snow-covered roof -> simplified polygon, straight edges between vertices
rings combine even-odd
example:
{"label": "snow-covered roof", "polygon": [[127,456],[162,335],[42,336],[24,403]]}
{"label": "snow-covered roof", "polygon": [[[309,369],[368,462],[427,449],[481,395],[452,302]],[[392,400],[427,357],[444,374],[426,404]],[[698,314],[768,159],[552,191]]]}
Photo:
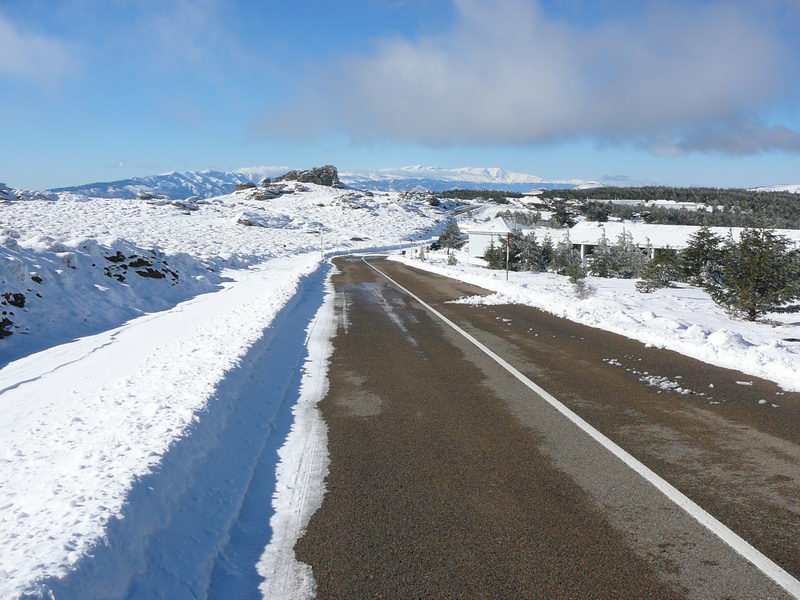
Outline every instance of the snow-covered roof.
{"label": "snow-covered roof", "polygon": [[517,230],[526,230],[530,227],[519,224],[512,220],[504,217],[496,217],[486,222],[471,224],[463,228],[464,232],[476,234],[507,234]]}
{"label": "snow-covered roof", "polygon": [[[604,230],[608,240],[613,243],[623,231],[629,233],[637,246],[645,247],[649,244],[656,248],[663,248],[682,249],[687,247],[691,236],[701,228],[700,226],[682,225],[671,225],[619,222],[607,222],[603,223],[583,221],[576,224],[570,231],[570,238],[573,244],[596,245],[602,236]],[[727,227],[709,227],[712,232],[722,237],[726,237],[730,234],[737,238],[745,228]],[[788,238],[800,246],[800,230],[778,229],[775,232]]]}

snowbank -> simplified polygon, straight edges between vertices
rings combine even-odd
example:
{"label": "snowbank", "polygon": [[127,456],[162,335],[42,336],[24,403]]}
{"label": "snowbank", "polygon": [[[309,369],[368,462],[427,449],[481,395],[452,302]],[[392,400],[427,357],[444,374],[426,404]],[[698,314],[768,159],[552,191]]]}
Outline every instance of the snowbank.
{"label": "snowbank", "polygon": [[144,313],[164,310],[194,295],[216,289],[221,278],[196,259],[184,253],[166,255],[155,249],[147,250],[124,240],[110,240],[80,239],[61,242],[48,237],[37,237],[20,241],[18,232],[12,231],[0,237],[0,366],[27,354],[84,335],[97,332]]}
{"label": "snowbank", "polygon": [[[13,598],[28,590],[34,581],[63,576],[103,538],[108,521],[119,514],[135,482],[158,467],[170,448],[208,418],[203,414],[219,386],[260,338],[282,307],[296,294],[301,277],[318,267],[319,257],[306,255],[273,261],[252,270],[226,272],[229,281],[221,292],[202,295],[168,310],[131,321],[125,326],[45,351],[17,361],[0,371],[0,437],[3,441],[0,492],[0,597]],[[108,569],[105,579],[124,577]],[[179,488],[187,482],[173,481]]]}
{"label": "snowbank", "polygon": [[[462,303],[487,304],[523,304],[539,308],[558,316],[632,338],[651,346],[669,349],[705,362],[773,381],[788,391],[800,391],[800,343],[787,341],[786,338],[800,338],[800,324],[795,316],[769,315],[772,320],[782,320],[783,324],[777,326],[733,320],[715,304],[703,290],[690,287],[663,289],[651,294],[641,294],[635,290],[635,281],[588,277],[588,281],[596,290],[595,294],[583,300],[577,299],[567,278],[549,273],[510,273],[510,281],[505,282],[505,272],[464,265],[449,266],[435,258],[436,262],[426,262],[393,255],[392,259],[406,264],[467,282],[497,293],[462,299]],[[466,263],[466,254],[459,253],[460,260]]]}

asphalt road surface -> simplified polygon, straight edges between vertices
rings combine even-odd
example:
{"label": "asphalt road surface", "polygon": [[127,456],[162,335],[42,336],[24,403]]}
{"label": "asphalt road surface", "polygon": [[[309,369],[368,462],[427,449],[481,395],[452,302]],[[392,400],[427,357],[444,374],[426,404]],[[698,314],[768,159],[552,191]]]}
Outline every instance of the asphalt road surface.
{"label": "asphalt road surface", "polygon": [[[319,599],[403,598],[754,599],[788,598],[792,596],[619,459],[455,331],[357,257],[335,259],[340,274],[333,276],[339,325],[330,366],[330,390],[320,407],[329,429],[330,470],[324,501],[296,546],[297,557],[312,566]],[[447,301],[488,291],[376,257],[367,260],[479,340],[796,578],[800,572],[800,394],[783,393],[773,384],[548,315],[530,307],[452,304]],[[675,382],[690,394],[655,387],[658,377]]]}

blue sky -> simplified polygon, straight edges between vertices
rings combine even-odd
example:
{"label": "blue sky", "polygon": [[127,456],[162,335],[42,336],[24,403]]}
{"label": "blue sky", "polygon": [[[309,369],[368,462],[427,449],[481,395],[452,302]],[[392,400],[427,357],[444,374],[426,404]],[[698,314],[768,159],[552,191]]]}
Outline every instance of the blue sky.
{"label": "blue sky", "polygon": [[346,169],[394,167],[417,163],[444,167],[496,166],[546,177],[685,185],[750,186],[800,182],[800,109],[798,84],[800,5],[796,0],[703,2],[467,0],[258,1],[186,0],[0,0],[0,180],[14,187],[39,189],[177,170],[272,165],[306,167],[329,162]]}

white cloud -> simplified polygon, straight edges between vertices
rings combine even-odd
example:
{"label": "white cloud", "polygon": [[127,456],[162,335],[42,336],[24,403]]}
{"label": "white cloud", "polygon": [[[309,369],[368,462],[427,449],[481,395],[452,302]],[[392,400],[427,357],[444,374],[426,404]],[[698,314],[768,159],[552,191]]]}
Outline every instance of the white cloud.
{"label": "white cloud", "polygon": [[291,168],[286,166],[252,166],[248,167],[244,167],[240,168],[235,171],[253,179],[258,178],[277,176],[285,174]]}
{"label": "white cloud", "polygon": [[38,33],[20,28],[0,13],[0,77],[9,77],[26,80],[45,85],[55,84],[77,72],[78,63],[69,44],[63,41]]}
{"label": "white cloud", "polygon": [[[362,139],[389,139],[434,145],[467,144],[535,144],[587,138],[603,143],[635,143],[656,150],[665,139],[669,148],[678,151],[747,152],[774,149],[797,150],[800,134],[790,129],[758,126],[752,116],[786,99],[791,91],[793,66],[777,35],[739,3],[695,5],[672,3],[655,4],[625,25],[608,22],[580,30],[564,21],[550,18],[534,0],[455,0],[458,18],[450,31],[411,40],[400,37],[380,40],[370,55],[347,58],[314,74],[306,92],[287,113],[271,120],[267,129],[277,131],[282,123],[291,123],[294,133],[302,122],[310,129],[328,126]],[[738,135],[757,134],[760,141],[749,148],[738,140]]]}

